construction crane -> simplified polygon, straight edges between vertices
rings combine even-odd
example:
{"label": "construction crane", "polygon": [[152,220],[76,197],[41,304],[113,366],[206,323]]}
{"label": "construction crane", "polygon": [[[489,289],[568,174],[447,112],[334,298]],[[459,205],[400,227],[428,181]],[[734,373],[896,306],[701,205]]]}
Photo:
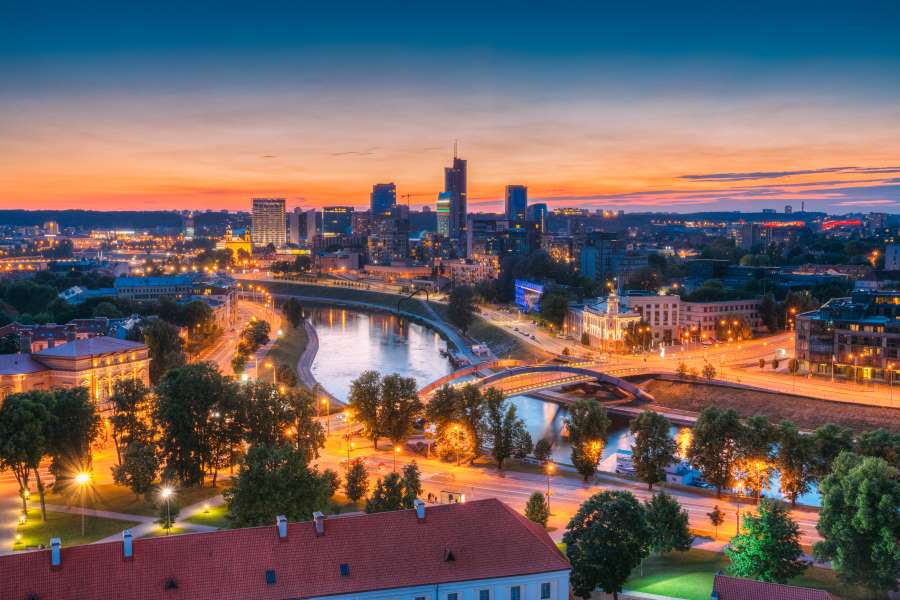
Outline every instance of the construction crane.
{"label": "construction crane", "polygon": [[414,194],[403,194],[399,196],[406,200],[407,207],[409,207],[411,198],[415,197],[426,196],[434,197],[434,194],[420,193]]}

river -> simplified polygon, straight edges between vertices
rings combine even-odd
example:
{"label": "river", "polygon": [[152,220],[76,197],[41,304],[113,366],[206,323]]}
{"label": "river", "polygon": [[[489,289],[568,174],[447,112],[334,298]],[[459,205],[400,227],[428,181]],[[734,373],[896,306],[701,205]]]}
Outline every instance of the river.
{"label": "river", "polygon": [[[338,308],[312,309],[310,317],[319,338],[319,350],[312,366],[312,374],[323,387],[340,399],[346,401],[351,382],[365,370],[374,370],[384,374],[398,373],[403,376],[414,378],[420,387],[453,371],[450,362],[440,354],[447,347],[445,341],[433,330],[405,319],[383,313],[364,313]],[[546,437],[553,441],[552,458],[560,464],[571,464],[571,447],[561,434],[566,410],[558,405],[528,396],[514,396],[509,399],[516,407],[534,441]],[[630,448],[632,442],[627,419],[613,416],[601,460],[601,468],[605,471],[615,471],[617,450]],[[818,492],[814,489],[801,498],[801,503],[817,506],[819,502]],[[767,495],[778,496],[778,482],[776,476]],[[684,440],[684,431],[673,426],[672,436]]]}

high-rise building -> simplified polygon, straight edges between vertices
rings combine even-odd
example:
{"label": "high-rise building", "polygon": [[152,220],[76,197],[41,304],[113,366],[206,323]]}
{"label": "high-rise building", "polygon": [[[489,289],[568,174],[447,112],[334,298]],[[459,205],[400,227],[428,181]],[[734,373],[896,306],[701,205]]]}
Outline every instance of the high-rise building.
{"label": "high-rise building", "polygon": [[288,213],[287,218],[287,241],[291,244],[298,244],[302,241],[301,228],[301,219],[303,215],[302,209],[298,207],[295,207],[292,212]]}
{"label": "high-rise building", "polygon": [[[183,221],[183,233],[185,241],[190,241],[194,239],[195,235],[195,229],[194,218],[192,213],[188,212]],[[50,231],[50,233],[58,233],[58,226],[55,231]],[[56,224],[53,222],[49,222],[51,223]],[[47,228],[45,224],[45,229]]]}
{"label": "high-rise building", "polygon": [[373,221],[375,221],[382,217],[386,217],[391,215],[391,211],[396,205],[396,187],[394,183],[381,183],[373,185],[371,195],[370,213]]}
{"label": "high-rise building", "polygon": [[323,219],[322,228],[323,236],[327,238],[339,236],[350,236],[352,232],[353,216],[354,208],[346,206],[331,206],[323,208]]}
{"label": "high-rise building", "polygon": [[271,244],[278,248],[285,246],[286,240],[285,198],[252,198],[252,237],[253,245],[257,247],[263,247]]}
{"label": "high-rise building", "polygon": [[368,250],[370,260],[376,264],[389,264],[408,261],[409,255],[409,248],[410,230],[409,207],[405,206],[395,206],[389,215],[382,218],[375,223],[368,238]]}
{"label": "high-rise building", "polygon": [[505,215],[510,227],[520,226],[526,220],[527,202],[527,187],[523,185],[507,185],[505,199]]}
{"label": "high-rise building", "polygon": [[450,222],[451,200],[451,194],[448,192],[443,192],[438,195],[436,207],[437,221],[437,225],[436,230],[438,235],[446,237],[450,237]]}
{"label": "high-rise building", "polygon": [[459,243],[460,247],[464,248],[466,240],[465,230],[466,226],[467,204],[467,161],[459,158],[454,152],[453,165],[445,168],[445,192],[449,194],[450,205],[449,210],[449,237]]}
{"label": "high-rise building", "polygon": [[536,222],[539,224],[540,230],[543,234],[547,231],[546,226],[546,216],[548,211],[546,203],[536,203],[526,207],[527,220]]}
{"label": "high-rise building", "polygon": [[311,209],[302,213],[300,227],[302,239],[307,242],[313,242],[321,227],[321,216],[315,209]]}

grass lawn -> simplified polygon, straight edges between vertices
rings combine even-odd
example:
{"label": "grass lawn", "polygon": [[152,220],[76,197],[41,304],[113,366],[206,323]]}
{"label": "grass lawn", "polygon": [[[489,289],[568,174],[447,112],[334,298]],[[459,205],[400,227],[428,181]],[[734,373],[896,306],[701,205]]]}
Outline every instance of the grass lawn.
{"label": "grass lawn", "polygon": [[[495,325],[476,315],[467,332],[468,336],[480,342],[486,343],[499,358],[512,358],[532,362],[550,355],[543,355],[532,346],[521,339],[515,334]],[[447,322],[448,305],[432,302],[431,306],[440,317]]]}
{"label": "grass lawn", "polygon": [[[98,483],[93,485],[85,500],[84,507],[116,512],[146,516],[155,516],[159,513],[157,507],[146,501],[144,497],[137,498],[132,491],[127,488],[110,483]],[[182,508],[219,494],[231,483],[220,476],[216,489],[208,486],[179,489],[175,491]],[[78,494],[68,494],[63,491],[54,491],[46,493],[46,503],[73,506],[80,506],[80,500]]]}
{"label": "grass lawn", "polygon": [[117,520],[97,517],[85,517],[85,536],[81,536],[81,515],[75,514],[47,511],[48,518],[46,522],[42,521],[40,507],[36,503],[28,509],[28,519],[26,523],[17,527],[17,534],[21,536],[21,540],[14,545],[14,550],[23,550],[43,544],[48,547],[52,537],[60,537],[64,547],[89,543],[96,541],[138,524],[137,522]]}
{"label": "grass lawn", "polygon": [[220,528],[229,528],[229,524],[227,518],[228,510],[226,504],[211,507],[205,512],[202,511],[190,517],[182,520],[189,523]]}
{"label": "grass lawn", "polygon": [[296,328],[291,328],[290,323],[286,323],[286,328],[282,337],[276,340],[266,355],[265,360],[270,361],[275,365],[282,364],[288,365],[296,374],[297,364],[308,343],[308,336],[305,328],[302,323]]}
{"label": "grass lawn", "polygon": [[[166,530],[159,526],[153,528],[150,532],[142,536],[141,539],[160,537],[166,536]],[[176,525],[169,529],[168,535],[177,535],[177,534],[197,532],[192,530],[183,528]]]}
{"label": "grass lawn", "polygon": [[[685,553],[675,552],[665,556],[652,556],[644,561],[642,576],[640,568],[636,569],[624,587],[628,590],[694,600],[708,600],[714,575],[720,570],[725,571],[729,562],[725,555],[705,550],[693,549]],[[790,582],[794,585],[824,589],[844,600],[864,600],[868,597],[865,590],[845,586],[839,583],[831,571],[819,568],[809,568],[804,575]]]}

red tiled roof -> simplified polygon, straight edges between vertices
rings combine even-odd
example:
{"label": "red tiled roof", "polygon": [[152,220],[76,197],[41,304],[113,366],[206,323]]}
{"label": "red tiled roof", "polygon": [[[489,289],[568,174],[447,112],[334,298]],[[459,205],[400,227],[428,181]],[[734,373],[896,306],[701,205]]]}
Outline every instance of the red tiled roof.
{"label": "red tiled roof", "polygon": [[[146,599],[282,599],[358,593],[373,590],[569,570],[569,564],[545,532],[496,499],[486,499],[463,504],[427,506],[425,522],[418,522],[415,509],[325,520],[325,534],[317,538],[312,522],[289,524],[287,538],[279,540],[276,525],[261,527],[135,540],[133,560],[124,560],[122,542],[95,544],[62,549],[60,568],[51,570],[49,549],[0,557],[0,598],[27,598],[31,593],[41,600]],[[266,570],[275,570],[276,584],[266,585]],[[340,564],[349,566],[349,576],[341,576]],[[177,583],[177,589],[164,589],[170,579]],[[455,560],[444,559],[449,551]]]}
{"label": "red tiled roof", "polygon": [[832,595],[823,590],[771,583],[717,574],[714,579],[713,591],[718,593],[719,600],[836,600]]}

